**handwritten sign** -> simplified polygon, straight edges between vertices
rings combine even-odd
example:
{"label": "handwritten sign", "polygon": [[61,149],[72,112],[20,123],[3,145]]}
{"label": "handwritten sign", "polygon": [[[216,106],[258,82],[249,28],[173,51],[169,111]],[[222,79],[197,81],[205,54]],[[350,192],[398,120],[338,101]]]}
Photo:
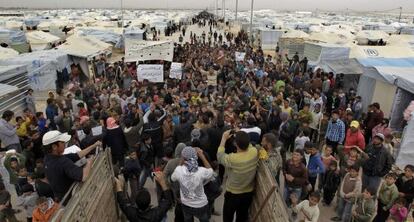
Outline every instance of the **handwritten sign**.
{"label": "handwritten sign", "polygon": [[169,77],[175,79],[182,79],[182,63],[172,63],[171,66]]}
{"label": "handwritten sign", "polygon": [[160,42],[155,41],[153,42],[149,41],[145,41],[133,39],[128,39],[128,37],[125,41],[125,55],[126,61],[138,61],[155,60],[159,60],[172,61],[174,52],[174,46],[173,42],[166,41]]}
{"label": "handwritten sign", "polygon": [[92,133],[93,136],[97,136],[102,135],[102,126],[97,126],[91,129]]}
{"label": "handwritten sign", "polygon": [[235,52],[235,58],[236,62],[240,61],[244,61],[246,53],[242,52]]}
{"label": "handwritten sign", "polygon": [[164,82],[164,78],[163,65],[139,65],[137,68],[137,73],[138,81],[142,82],[145,79],[151,82],[157,82],[155,83]]}

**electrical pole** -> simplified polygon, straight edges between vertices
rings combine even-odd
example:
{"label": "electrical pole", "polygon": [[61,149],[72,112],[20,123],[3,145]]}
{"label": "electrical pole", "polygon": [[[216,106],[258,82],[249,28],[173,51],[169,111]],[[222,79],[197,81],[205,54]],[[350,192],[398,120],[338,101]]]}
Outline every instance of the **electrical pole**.
{"label": "electrical pole", "polygon": [[238,17],[238,0],[236,0],[236,4],[235,15],[235,20],[237,23]]}
{"label": "electrical pole", "polygon": [[250,33],[251,37],[253,37],[253,33],[252,29],[253,23],[253,12],[254,0],[251,0],[251,9],[250,24]]}
{"label": "electrical pole", "polygon": [[398,22],[400,23],[401,21],[402,11],[402,7],[399,8],[400,10]]}
{"label": "electrical pole", "polygon": [[123,27],[124,23],[124,17],[123,4],[123,0],[121,0],[121,27]]}
{"label": "electrical pole", "polygon": [[216,11],[215,9],[216,13],[216,17],[218,17],[218,0],[215,0],[216,4],[215,2]]}

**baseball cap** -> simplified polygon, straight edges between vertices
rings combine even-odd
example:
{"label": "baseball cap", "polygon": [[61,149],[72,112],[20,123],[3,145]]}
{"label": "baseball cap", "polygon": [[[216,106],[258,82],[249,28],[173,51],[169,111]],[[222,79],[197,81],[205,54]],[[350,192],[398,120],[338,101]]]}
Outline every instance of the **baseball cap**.
{"label": "baseball cap", "polygon": [[350,127],[359,128],[359,124],[360,126],[359,122],[354,120],[354,121],[351,122]]}
{"label": "baseball cap", "polygon": [[378,133],[373,137],[376,137],[382,140],[383,141],[384,141],[384,137],[385,138],[383,134],[382,133]]}
{"label": "baseball cap", "polygon": [[68,142],[71,138],[71,136],[66,133],[62,133],[56,130],[52,130],[54,131],[50,131],[46,133],[45,133],[42,139],[42,142],[44,146],[60,141],[63,142]]}

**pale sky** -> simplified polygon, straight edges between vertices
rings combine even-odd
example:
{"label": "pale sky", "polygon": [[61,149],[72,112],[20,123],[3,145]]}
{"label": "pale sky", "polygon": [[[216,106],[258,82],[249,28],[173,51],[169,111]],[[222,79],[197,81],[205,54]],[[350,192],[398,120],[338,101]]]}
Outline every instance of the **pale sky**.
{"label": "pale sky", "polygon": [[[255,0],[255,9],[295,10],[307,10],[312,11],[316,9],[327,10],[343,11],[347,8],[352,10],[365,11],[376,11],[392,9],[400,7],[403,7],[403,12],[414,12],[414,0],[328,0]],[[41,8],[56,8],[57,4],[61,8],[109,8],[120,7],[121,0],[0,0],[0,7],[18,7]],[[123,0],[124,8],[134,8],[138,9],[143,8],[167,8],[200,9],[214,6],[216,0]],[[250,8],[250,0],[239,0],[240,9],[245,10]],[[226,0],[226,8],[234,9],[236,0]],[[219,0],[219,6],[221,6],[221,0]]]}

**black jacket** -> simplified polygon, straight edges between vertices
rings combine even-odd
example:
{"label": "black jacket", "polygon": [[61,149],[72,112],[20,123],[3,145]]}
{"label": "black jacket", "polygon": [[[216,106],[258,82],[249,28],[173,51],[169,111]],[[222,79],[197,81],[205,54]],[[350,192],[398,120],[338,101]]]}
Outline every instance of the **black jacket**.
{"label": "black jacket", "polygon": [[387,173],[388,174],[391,169],[394,162],[394,160],[390,153],[389,153],[383,145],[382,146],[381,148],[375,148],[372,144],[370,145],[369,145],[365,151],[368,156],[368,157],[363,164],[363,171],[365,175],[370,176],[384,177]]}
{"label": "black jacket", "polygon": [[128,147],[124,134],[120,126],[119,128],[105,130],[107,131],[106,132],[103,138],[103,146],[104,148],[109,147],[111,148],[111,152],[112,156],[122,156],[125,154]]}
{"label": "black jacket", "polygon": [[405,194],[404,198],[407,200],[407,204],[413,203],[412,202],[414,198],[414,179],[408,180],[404,182],[403,178],[404,174],[401,174],[397,180],[396,183],[396,185],[398,189],[398,191]]}
{"label": "black jacket", "polygon": [[117,192],[117,200],[123,213],[124,213],[129,221],[138,222],[160,222],[165,216],[167,212],[172,205],[173,199],[171,190],[167,190],[162,192],[162,198],[159,202],[159,207],[148,208],[147,210],[141,210],[132,204],[128,202],[124,192]]}

